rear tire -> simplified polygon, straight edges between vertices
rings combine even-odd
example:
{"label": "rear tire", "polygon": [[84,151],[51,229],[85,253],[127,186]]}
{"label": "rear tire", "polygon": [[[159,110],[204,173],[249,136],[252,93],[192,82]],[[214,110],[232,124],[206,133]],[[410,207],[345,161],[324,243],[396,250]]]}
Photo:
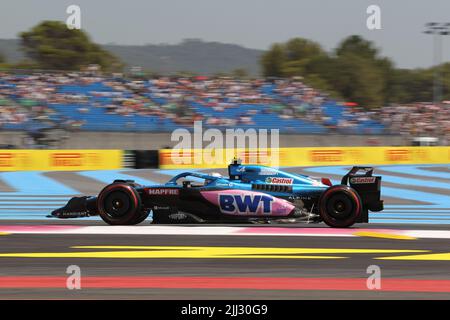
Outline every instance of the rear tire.
{"label": "rear tire", "polygon": [[139,223],[143,221],[142,206],[140,197],[136,190],[130,185],[122,183],[114,183],[105,187],[99,194],[97,204],[99,215],[105,222],[111,225],[130,225]]}
{"label": "rear tire", "polygon": [[351,187],[344,185],[337,185],[329,188],[323,193],[319,201],[319,211],[322,219],[329,227],[342,228],[349,227],[357,221],[363,209],[361,199],[356,191]]}

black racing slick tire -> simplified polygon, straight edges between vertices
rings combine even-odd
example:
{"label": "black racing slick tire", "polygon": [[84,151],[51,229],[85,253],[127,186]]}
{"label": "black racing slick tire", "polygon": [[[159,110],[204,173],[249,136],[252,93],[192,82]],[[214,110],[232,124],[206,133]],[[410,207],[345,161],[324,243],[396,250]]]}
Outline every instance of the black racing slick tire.
{"label": "black racing slick tire", "polygon": [[319,210],[321,218],[328,226],[338,228],[344,228],[352,226],[357,220],[363,210],[361,198],[353,188],[345,185],[336,185],[327,189],[322,195],[319,201]]}
{"label": "black racing slick tire", "polygon": [[138,193],[134,188],[134,187],[124,183],[114,183],[105,187],[99,194],[97,200],[97,207],[99,215],[107,224],[114,225],[132,225],[143,221],[142,218],[142,205],[140,197]]}

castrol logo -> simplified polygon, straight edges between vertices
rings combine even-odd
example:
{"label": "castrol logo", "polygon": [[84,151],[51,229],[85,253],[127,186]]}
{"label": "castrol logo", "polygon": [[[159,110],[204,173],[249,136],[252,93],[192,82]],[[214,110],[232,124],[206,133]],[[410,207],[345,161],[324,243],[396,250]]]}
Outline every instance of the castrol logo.
{"label": "castrol logo", "polygon": [[291,178],[283,178],[273,177],[269,177],[264,181],[268,184],[275,184],[292,185],[293,183],[293,179]]}
{"label": "castrol logo", "polygon": [[350,183],[355,184],[370,184],[375,182],[376,178],[374,177],[354,177],[350,179]]}

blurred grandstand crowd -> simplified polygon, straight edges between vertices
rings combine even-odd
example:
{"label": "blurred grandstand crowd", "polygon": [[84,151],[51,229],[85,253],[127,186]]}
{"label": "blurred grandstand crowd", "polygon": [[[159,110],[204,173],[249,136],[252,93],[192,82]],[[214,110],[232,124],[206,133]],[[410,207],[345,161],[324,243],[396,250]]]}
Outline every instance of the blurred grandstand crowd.
{"label": "blurred grandstand crowd", "polygon": [[439,136],[450,142],[450,106],[446,104],[417,103],[406,105],[394,105],[368,110],[350,103],[341,103],[306,85],[300,79],[240,80],[225,77],[215,78],[204,77],[178,78],[161,77],[143,80],[127,79],[119,76],[111,77],[100,76],[93,73],[50,73],[22,74],[0,73],[0,129],[5,130],[39,130],[44,126],[56,126],[71,130],[104,131],[155,132],[171,131],[180,127],[188,127],[198,120],[202,120],[204,126],[228,128],[253,128],[280,129],[280,133],[317,134],[335,133],[346,134],[401,134],[407,136]]}

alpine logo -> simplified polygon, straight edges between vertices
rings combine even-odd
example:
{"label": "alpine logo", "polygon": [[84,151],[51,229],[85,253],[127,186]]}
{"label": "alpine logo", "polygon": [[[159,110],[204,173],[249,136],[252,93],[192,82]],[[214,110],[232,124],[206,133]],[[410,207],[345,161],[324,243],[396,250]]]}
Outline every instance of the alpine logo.
{"label": "alpine logo", "polygon": [[355,184],[370,184],[375,182],[376,178],[377,177],[354,177],[350,179],[350,183]]}
{"label": "alpine logo", "polygon": [[277,171],[275,169],[267,168],[262,168],[259,173],[261,175],[267,175],[265,176],[272,175],[277,175]]}
{"label": "alpine logo", "polygon": [[219,194],[219,206],[222,212],[222,213],[233,214],[270,214],[272,210],[273,197],[266,195],[239,195],[223,194]]}
{"label": "alpine logo", "polygon": [[292,185],[293,183],[293,179],[291,178],[281,178],[273,177],[269,177],[267,178],[266,178],[265,182],[269,184],[275,184]]}

